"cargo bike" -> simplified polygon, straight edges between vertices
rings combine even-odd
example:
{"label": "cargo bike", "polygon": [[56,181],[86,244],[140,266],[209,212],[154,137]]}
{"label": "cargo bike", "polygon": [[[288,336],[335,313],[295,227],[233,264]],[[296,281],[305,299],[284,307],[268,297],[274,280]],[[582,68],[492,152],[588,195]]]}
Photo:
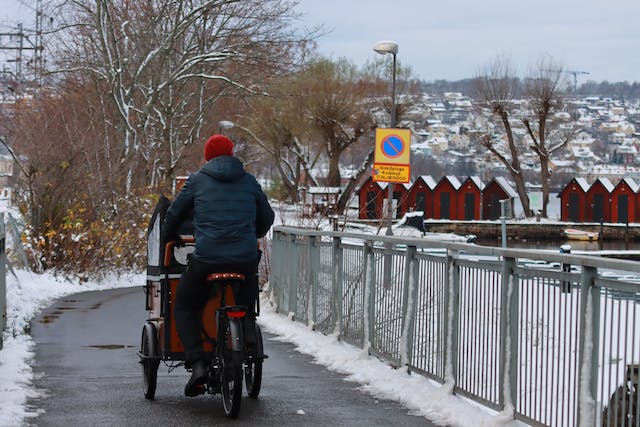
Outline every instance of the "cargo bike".
{"label": "cargo bike", "polygon": [[[207,284],[210,288],[210,296],[202,314],[203,324],[203,349],[209,361],[208,376],[202,393],[221,394],[225,414],[232,418],[237,417],[241,407],[243,376],[248,396],[255,399],[259,396],[262,380],[262,365],[265,358],[260,327],[255,323],[255,347],[249,351],[245,348],[243,321],[249,310],[254,310],[254,315],[259,316],[259,303],[254,307],[234,306],[233,287],[258,284],[244,283],[244,275],[235,272],[211,273],[207,278]],[[188,255],[194,248],[191,223],[184,223],[180,232],[182,242],[174,241],[162,242],[162,228],[165,214],[169,204],[168,198],[162,197],[155,210],[148,229],[147,266],[147,277],[145,287],[145,307],[149,314],[142,328],[139,356],[143,374],[144,397],[152,401],[155,397],[158,370],[162,361],[168,368],[169,372],[185,364],[184,350],[176,329],[174,311],[176,290],[182,274],[186,267]]]}

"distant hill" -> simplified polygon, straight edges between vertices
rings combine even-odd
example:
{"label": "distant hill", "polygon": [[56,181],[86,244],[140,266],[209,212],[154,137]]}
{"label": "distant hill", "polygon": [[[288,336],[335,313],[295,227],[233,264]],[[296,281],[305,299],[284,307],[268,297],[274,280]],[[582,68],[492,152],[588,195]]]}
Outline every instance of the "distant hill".
{"label": "distant hill", "polygon": [[[590,80],[578,86],[576,93],[580,96],[594,96],[621,99],[640,99],[640,82],[637,81],[632,83],[626,82],[610,82],[606,81],[598,82]],[[424,92],[431,94],[441,94],[447,92],[459,92],[472,98],[475,94],[474,79],[465,79],[456,81],[439,80],[431,81],[422,81],[422,88]]]}

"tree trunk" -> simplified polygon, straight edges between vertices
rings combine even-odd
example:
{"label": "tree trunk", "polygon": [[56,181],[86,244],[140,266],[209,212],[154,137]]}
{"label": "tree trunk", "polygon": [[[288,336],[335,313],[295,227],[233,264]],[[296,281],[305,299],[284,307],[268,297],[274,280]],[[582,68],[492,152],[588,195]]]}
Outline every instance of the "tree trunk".
{"label": "tree trunk", "polygon": [[336,208],[336,213],[340,215],[344,214],[349,204],[349,202],[357,186],[365,175],[371,173],[371,167],[374,155],[374,148],[369,153],[356,173],[349,181],[347,185],[339,197]]}
{"label": "tree trunk", "polygon": [[285,170],[282,165],[282,158],[277,150],[274,155],[275,162],[277,169],[289,196],[291,203],[299,203],[298,190],[296,186],[289,178]]}
{"label": "tree trunk", "polygon": [[541,170],[542,197],[542,210],[541,214],[543,218],[548,218],[548,207],[550,187],[550,178],[551,174],[549,170],[549,161],[548,156],[540,156]]}
{"label": "tree trunk", "polygon": [[522,205],[525,217],[531,217],[531,212],[529,200],[526,191],[526,187],[524,178],[521,172],[516,173],[512,173],[512,176],[516,185],[516,190],[520,198]]}
{"label": "tree trunk", "polygon": [[329,169],[327,178],[326,185],[332,187],[340,187],[341,181],[341,177],[339,167],[339,158],[340,160],[339,152],[332,151],[328,153],[329,155]]}
{"label": "tree trunk", "polygon": [[516,186],[516,190],[520,197],[524,212],[525,217],[530,217],[531,213],[529,201],[526,189],[525,181],[523,176],[521,166],[519,160],[519,154],[514,140],[512,128],[510,124],[507,112],[503,109],[500,109],[499,113],[508,139],[508,143],[511,155],[511,160],[510,164],[506,164],[507,168],[509,169]]}

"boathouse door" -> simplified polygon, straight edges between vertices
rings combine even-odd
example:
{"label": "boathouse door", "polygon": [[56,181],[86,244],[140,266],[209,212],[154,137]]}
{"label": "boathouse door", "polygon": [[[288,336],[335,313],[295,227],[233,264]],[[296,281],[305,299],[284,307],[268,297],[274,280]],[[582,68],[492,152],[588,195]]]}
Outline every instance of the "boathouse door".
{"label": "boathouse door", "polygon": [[446,192],[442,192],[440,196],[440,219],[450,219],[450,193]]}
{"label": "boathouse door", "polygon": [[580,221],[579,220],[579,195],[574,193],[570,194],[569,195],[569,204],[568,209],[569,217],[569,221],[576,222]]}
{"label": "boathouse door", "polygon": [[494,193],[493,192],[490,196],[490,207],[489,220],[495,220],[501,217],[501,206],[499,202],[499,198],[498,194]]}
{"label": "boathouse door", "polygon": [[602,194],[595,194],[594,196],[593,215],[593,221],[596,222],[600,222],[604,220],[603,214],[604,212],[604,195]]}
{"label": "boathouse door", "polygon": [[619,195],[618,198],[617,209],[618,207],[618,223],[626,223],[628,220],[628,195]]}
{"label": "boathouse door", "polygon": [[426,194],[423,192],[418,192],[416,195],[416,205],[415,207],[416,211],[421,211],[423,212],[423,216],[426,216]]}
{"label": "boathouse door", "polygon": [[367,219],[375,219],[377,218],[376,211],[376,197],[377,193],[375,192],[367,192],[366,195],[366,215]]}
{"label": "boathouse door", "polygon": [[464,219],[467,220],[472,220],[474,219],[475,207],[475,194],[471,193],[466,193],[465,195],[464,208]]}

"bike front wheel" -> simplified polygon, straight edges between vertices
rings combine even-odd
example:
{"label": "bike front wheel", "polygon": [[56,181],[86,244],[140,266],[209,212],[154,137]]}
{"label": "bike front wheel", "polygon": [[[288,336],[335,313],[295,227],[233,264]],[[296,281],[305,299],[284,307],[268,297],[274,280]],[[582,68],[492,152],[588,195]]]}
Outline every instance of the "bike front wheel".
{"label": "bike front wheel", "polygon": [[145,398],[149,400],[154,400],[157,381],[157,374],[160,360],[153,357],[157,356],[153,351],[158,347],[156,346],[157,338],[155,334],[155,328],[148,326],[143,328],[141,340],[141,347],[140,352],[143,357],[141,360],[143,371],[143,389]]}
{"label": "bike front wheel", "polygon": [[236,418],[239,413],[241,405],[242,393],[243,372],[242,365],[242,353],[239,351],[234,351],[231,346],[232,339],[228,325],[223,346],[221,389],[223,407],[226,415],[231,418]]}

